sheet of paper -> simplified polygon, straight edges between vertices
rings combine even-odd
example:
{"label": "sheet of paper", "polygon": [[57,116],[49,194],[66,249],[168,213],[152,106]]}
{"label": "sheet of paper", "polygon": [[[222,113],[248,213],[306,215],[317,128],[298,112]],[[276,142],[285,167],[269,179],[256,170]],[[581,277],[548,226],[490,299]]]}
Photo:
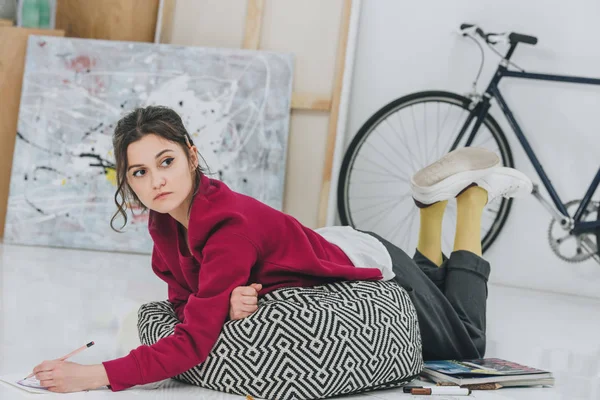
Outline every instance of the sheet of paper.
{"label": "sheet of paper", "polygon": [[31,393],[44,394],[50,394],[53,393],[39,386],[39,381],[35,377],[25,380],[22,379],[29,374],[27,372],[22,374],[16,374],[0,376],[0,381],[4,382],[15,387],[26,391]]}
{"label": "sheet of paper", "polygon": [[[17,388],[31,393],[42,394],[56,394],[39,386],[39,381],[34,377],[27,380],[23,380],[24,377],[28,375],[28,373],[24,373],[22,374],[13,374],[0,376],[0,384],[3,382]],[[189,388],[189,385],[169,379],[165,380],[138,386],[129,390],[129,392],[133,392],[137,391],[141,392],[149,390],[164,389],[170,389],[180,387]],[[94,390],[92,391],[109,391],[108,387],[104,386]],[[63,396],[66,394],[60,394]],[[200,390],[204,389],[198,388]]]}

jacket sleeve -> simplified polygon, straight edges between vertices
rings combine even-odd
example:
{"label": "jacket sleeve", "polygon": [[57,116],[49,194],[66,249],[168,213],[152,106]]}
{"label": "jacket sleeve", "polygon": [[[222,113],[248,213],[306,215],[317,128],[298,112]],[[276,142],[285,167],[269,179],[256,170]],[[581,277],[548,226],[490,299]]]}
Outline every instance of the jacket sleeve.
{"label": "jacket sleeve", "polygon": [[230,295],[235,287],[247,284],[252,269],[258,258],[258,252],[255,246],[245,237],[235,234],[216,231],[207,241],[202,252],[202,260],[199,275],[199,287],[198,292],[190,296],[184,310],[184,322],[176,325],[172,335],[161,339],[151,346],[143,345],[131,351],[127,356],[103,363],[109,379],[111,390],[118,391],[137,385],[150,383],[176,376],[205,361],[209,353],[216,342],[228,315]]}
{"label": "jacket sleeve", "polygon": [[181,285],[175,278],[164,261],[164,260],[155,245],[152,255],[152,269],[159,278],[167,283],[168,289],[168,300],[173,306],[175,312],[178,318],[182,322],[184,322],[184,314],[183,312],[189,297],[192,293]]}

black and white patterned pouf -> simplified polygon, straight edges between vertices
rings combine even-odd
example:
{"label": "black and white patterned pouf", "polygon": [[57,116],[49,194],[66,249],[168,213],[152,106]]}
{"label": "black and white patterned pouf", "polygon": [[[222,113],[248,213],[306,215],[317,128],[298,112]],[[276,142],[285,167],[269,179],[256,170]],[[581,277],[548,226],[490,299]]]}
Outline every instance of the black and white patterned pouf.
{"label": "black and white patterned pouf", "polygon": [[[211,352],[205,362],[178,376],[174,379],[211,389],[242,395],[249,394],[259,398],[282,400],[296,399],[300,400],[317,399],[403,385],[420,373],[423,367],[421,341],[416,312],[406,291],[394,282],[354,281],[341,282],[308,288],[283,288],[268,294],[259,300],[257,311],[245,319],[227,322]],[[139,311],[138,327],[141,343],[150,345],[173,333],[175,324],[180,323],[168,301],[144,304]]]}

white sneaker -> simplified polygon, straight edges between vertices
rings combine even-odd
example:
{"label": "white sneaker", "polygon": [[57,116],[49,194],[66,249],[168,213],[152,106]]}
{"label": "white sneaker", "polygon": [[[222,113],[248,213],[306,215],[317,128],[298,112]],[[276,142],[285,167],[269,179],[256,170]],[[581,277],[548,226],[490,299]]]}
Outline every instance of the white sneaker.
{"label": "white sneaker", "polygon": [[506,198],[510,198],[523,197],[532,193],[533,187],[532,181],[524,174],[516,169],[505,167],[498,167],[490,174],[475,181],[475,184],[484,189],[488,192],[488,203],[492,202],[495,198],[502,196]]}
{"label": "white sneaker", "polygon": [[421,208],[426,207],[437,202],[451,199],[481,178],[485,177],[500,165],[500,159],[497,154],[485,148],[465,147],[453,151],[447,154],[439,160],[415,173],[411,180],[412,195],[416,205]]}

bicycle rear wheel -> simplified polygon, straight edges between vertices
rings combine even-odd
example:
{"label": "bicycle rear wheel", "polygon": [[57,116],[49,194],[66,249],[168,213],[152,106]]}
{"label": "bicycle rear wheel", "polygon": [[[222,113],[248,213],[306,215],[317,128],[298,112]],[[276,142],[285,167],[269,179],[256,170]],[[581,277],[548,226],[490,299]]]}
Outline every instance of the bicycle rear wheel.
{"label": "bicycle rear wheel", "polygon": [[[342,224],[352,226],[358,229],[377,233],[409,253],[416,247],[419,226],[418,211],[413,202],[410,187],[410,178],[417,171],[435,161],[448,152],[469,114],[470,99],[451,92],[429,91],[411,94],[393,101],[375,113],[361,128],[353,139],[344,157],[340,172],[338,187],[338,208]],[[514,167],[512,154],[504,133],[492,116],[488,113],[470,146],[487,148],[497,153],[505,166]],[[497,237],[507,218],[513,201],[501,198],[494,201],[487,206],[482,219],[482,245],[484,252]],[[447,255],[452,250],[456,218],[456,202],[449,202],[444,219],[442,247]],[[464,146],[469,134],[464,137],[458,147]]]}

